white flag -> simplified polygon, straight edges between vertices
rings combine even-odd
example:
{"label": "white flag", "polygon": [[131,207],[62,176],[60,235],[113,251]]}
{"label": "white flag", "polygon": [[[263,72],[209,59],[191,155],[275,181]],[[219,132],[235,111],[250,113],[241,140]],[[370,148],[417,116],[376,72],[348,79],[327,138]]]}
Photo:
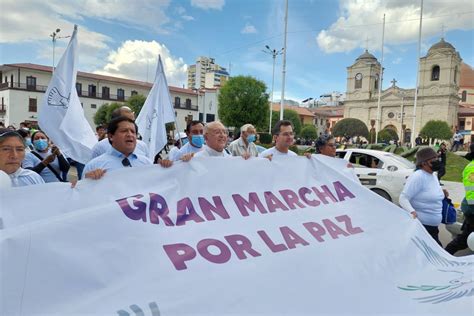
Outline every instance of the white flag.
{"label": "white flag", "polygon": [[144,142],[148,145],[149,153],[149,158],[153,159],[156,154],[166,145],[167,141],[165,124],[169,122],[174,122],[175,118],[169,90],[161,59],[161,55],[159,57],[154,84],[136,120],[139,132],[142,136]]}
{"label": "white flag", "polygon": [[90,160],[92,152],[91,150],[97,140],[91,127],[85,118],[83,109],[76,90],[77,58],[77,26],[75,26],[73,34],[66,50],[61,58],[45,93],[38,116],[39,126],[60,149],[65,155],[80,163],[86,163]]}

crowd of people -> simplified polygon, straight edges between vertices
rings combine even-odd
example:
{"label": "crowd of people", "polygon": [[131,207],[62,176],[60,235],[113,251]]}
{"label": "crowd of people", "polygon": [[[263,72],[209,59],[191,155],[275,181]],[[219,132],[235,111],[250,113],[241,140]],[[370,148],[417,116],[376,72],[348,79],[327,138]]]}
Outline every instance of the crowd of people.
{"label": "crowd of people", "polygon": [[[140,140],[134,114],[127,106],[114,110],[106,129],[101,126],[97,129],[98,142],[92,149],[92,159],[84,165],[73,161],[64,156],[60,149],[40,130],[31,131],[27,126],[23,126],[18,130],[8,129],[0,129],[0,171],[7,175],[12,186],[16,187],[54,182],[68,182],[67,177],[71,164],[76,166],[79,180],[83,177],[87,179],[99,180],[108,173],[123,168],[157,164],[164,168],[170,168],[176,161],[188,162],[195,158],[204,157],[227,157],[237,156],[243,159],[260,158],[272,160],[298,155],[289,149],[295,142],[293,124],[287,120],[279,120],[272,130],[274,146],[259,153],[256,146],[257,135],[256,128],[251,124],[245,124],[240,129],[240,137],[228,144],[228,130],[219,120],[205,124],[198,120],[189,121],[185,131],[175,135],[175,145],[169,153],[168,157],[163,159],[158,154],[154,161],[148,158],[148,146]],[[437,243],[442,245],[438,238],[443,199],[448,196],[448,192],[442,189],[439,180],[445,172],[446,160],[446,146],[442,143],[437,152],[429,147],[418,150],[416,154],[416,170],[408,179],[399,200],[400,206],[417,218]],[[446,246],[446,250],[452,254],[467,247],[467,237],[474,229],[474,146],[471,146],[471,154],[467,157],[471,162],[464,171],[463,180],[466,190],[466,197],[461,206],[465,216],[461,234]],[[315,142],[316,154],[336,159],[336,142],[331,134],[322,134]],[[354,181],[358,182],[352,163],[348,163],[345,172],[350,173]],[[309,159],[312,154],[306,154]]]}

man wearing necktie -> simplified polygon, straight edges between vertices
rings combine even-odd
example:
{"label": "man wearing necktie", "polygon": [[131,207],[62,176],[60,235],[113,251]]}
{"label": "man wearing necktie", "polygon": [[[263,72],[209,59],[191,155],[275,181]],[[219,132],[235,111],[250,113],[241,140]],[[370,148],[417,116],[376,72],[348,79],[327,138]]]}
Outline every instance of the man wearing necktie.
{"label": "man wearing necktie", "polygon": [[87,163],[84,169],[85,178],[96,179],[100,179],[106,172],[122,168],[143,166],[144,165],[151,165],[152,161],[147,157],[135,152],[137,141],[137,127],[134,121],[127,117],[122,116],[112,120],[109,124],[108,129],[108,137],[111,147],[103,154],[93,159]]}

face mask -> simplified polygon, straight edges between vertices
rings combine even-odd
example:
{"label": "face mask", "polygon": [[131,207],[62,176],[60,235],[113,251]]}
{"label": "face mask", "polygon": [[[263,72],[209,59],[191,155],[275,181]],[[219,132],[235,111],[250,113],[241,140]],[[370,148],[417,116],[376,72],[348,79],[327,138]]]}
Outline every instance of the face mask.
{"label": "face mask", "polygon": [[181,142],[183,146],[188,143],[188,138],[183,138],[182,137]]}
{"label": "face mask", "polygon": [[254,142],[256,140],[256,136],[255,134],[251,134],[247,136],[247,141],[250,143]]}
{"label": "face mask", "polygon": [[202,135],[192,135],[192,145],[194,145],[196,147],[201,148],[204,144],[205,143],[204,136]]}
{"label": "face mask", "polygon": [[45,139],[38,139],[33,142],[34,147],[39,151],[41,151],[45,150],[48,146],[48,141]]}
{"label": "face mask", "polygon": [[437,160],[433,160],[435,161],[431,161],[431,168],[433,172],[438,171],[440,170],[441,166],[441,161]]}
{"label": "face mask", "polygon": [[28,145],[28,147],[32,145],[31,138],[25,138],[25,143],[27,147]]}

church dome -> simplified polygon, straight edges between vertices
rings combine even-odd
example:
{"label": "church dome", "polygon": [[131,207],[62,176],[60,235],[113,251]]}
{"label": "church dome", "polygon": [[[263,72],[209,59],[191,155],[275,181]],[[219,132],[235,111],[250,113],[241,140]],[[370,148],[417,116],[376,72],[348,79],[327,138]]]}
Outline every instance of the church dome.
{"label": "church dome", "polygon": [[356,61],[361,60],[375,60],[375,61],[377,60],[375,56],[369,53],[367,49],[366,49],[364,53],[357,58]]}
{"label": "church dome", "polygon": [[433,53],[434,51],[441,50],[450,50],[454,52],[455,52],[455,49],[453,45],[448,42],[445,41],[444,38],[440,38],[442,39],[437,43],[431,46],[431,47],[428,51],[428,53]]}

